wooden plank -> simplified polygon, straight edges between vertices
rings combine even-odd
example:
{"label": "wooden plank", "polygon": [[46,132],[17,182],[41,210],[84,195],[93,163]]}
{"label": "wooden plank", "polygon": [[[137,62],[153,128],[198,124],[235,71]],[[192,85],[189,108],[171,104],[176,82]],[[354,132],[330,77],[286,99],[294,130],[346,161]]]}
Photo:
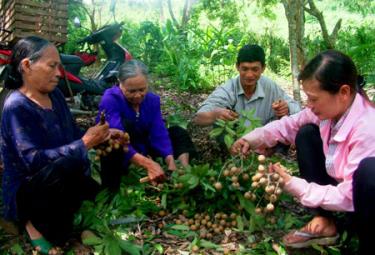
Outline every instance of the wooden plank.
{"label": "wooden plank", "polygon": [[67,32],[67,28],[63,26],[51,26],[44,23],[45,24],[36,25],[38,24],[29,24],[17,21],[14,24],[14,25],[17,29],[33,31],[42,31],[42,33],[52,33],[50,32],[57,33],[62,33],[66,34]]}
{"label": "wooden plank", "polygon": [[36,9],[23,8],[17,5],[16,4],[15,9],[16,13],[20,13],[25,14],[32,16],[51,16],[55,18],[58,17],[64,18],[69,16],[66,15],[68,15],[67,11],[51,11],[49,12],[48,10]]}
{"label": "wooden plank", "polygon": [[4,8],[4,14],[5,16],[12,15],[13,12],[14,14],[14,8],[15,2],[13,1],[9,1]]}
{"label": "wooden plank", "polygon": [[[18,13],[14,16],[14,20],[17,21],[24,21],[35,22],[39,22],[40,20],[40,18],[39,17],[35,17],[27,16],[22,14],[18,14]],[[49,24],[59,26],[67,26],[67,18],[53,18],[50,22]]]}
{"label": "wooden plank", "polygon": [[28,36],[35,35],[46,39],[52,42],[57,42],[61,43],[66,42],[67,37],[63,34],[44,34],[33,32],[27,32],[16,30],[14,34],[13,33],[14,38],[13,41],[16,38],[22,38]]}
{"label": "wooden plank", "polygon": [[30,1],[23,1],[21,2],[16,2],[15,5],[18,6],[22,6],[22,8],[39,9],[45,10],[46,9],[50,9],[60,11],[67,11],[68,9],[68,4],[59,4],[54,2],[52,3],[41,3]]}

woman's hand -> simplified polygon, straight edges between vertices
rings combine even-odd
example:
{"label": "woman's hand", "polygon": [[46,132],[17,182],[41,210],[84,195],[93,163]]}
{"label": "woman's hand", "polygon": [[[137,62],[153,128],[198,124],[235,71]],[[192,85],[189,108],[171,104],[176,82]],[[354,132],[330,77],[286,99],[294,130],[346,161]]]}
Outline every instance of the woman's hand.
{"label": "woman's hand", "polygon": [[147,159],[150,161],[146,164],[146,167],[145,167],[148,173],[148,176],[151,182],[161,182],[165,180],[165,175],[163,170],[159,164],[151,159]]}
{"label": "woman's hand", "polygon": [[131,158],[131,162],[144,168],[147,170],[149,179],[148,181],[150,181],[153,183],[161,182],[165,179],[165,175],[163,170],[160,165],[151,159],[146,157],[139,153],[137,153]]}
{"label": "woman's hand", "polygon": [[174,155],[168,155],[165,159],[166,164],[168,168],[168,170],[169,170],[173,171],[177,169],[173,156]]}
{"label": "woman's hand", "polygon": [[278,162],[279,163],[271,164],[270,164],[269,168],[270,172],[276,172],[283,178],[284,182],[285,183],[289,182],[292,177],[287,171],[287,169]]}
{"label": "woman's hand", "polygon": [[247,156],[250,152],[250,146],[249,142],[242,138],[240,138],[234,143],[230,149],[231,154],[234,155],[238,154],[242,154]]}
{"label": "woman's hand", "polygon": [[89,149],[90,149],[97,145],[98,145],[104,142],[109,139],[111,135],[109,130],[109,126],[108,123],[104,123],[106,124],[99,125],[99,124],[89,128],[86,132],[82,138],[83,142],[88,150]]}

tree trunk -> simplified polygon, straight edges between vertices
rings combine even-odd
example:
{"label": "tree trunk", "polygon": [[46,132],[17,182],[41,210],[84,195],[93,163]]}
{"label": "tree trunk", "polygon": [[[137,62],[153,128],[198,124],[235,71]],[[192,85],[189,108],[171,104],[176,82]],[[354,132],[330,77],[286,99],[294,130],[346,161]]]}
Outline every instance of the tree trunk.
{"label": "tree trunk", "polygon": [[298,79],[298,74],[300,69],[299,62],[304,62],[304,58],[303,52],[304,23],[303,14],[303,0],[282,0],[285,12],[286,17],[288,22],[288,31],[290,55],[291,70],[292,74],[293,95],[294,99],[301,102],[300,89],[300,85]]}
{"label": "tree trunk", "polygon": [[164,11],[163,0],[157,0],[157,4],[159,9],[159,19],[162,25],[163,23],[164,25],[165,20]]}
{"label": "tree trunk", "polygon": [[175,27],[179,29],[180,27],[180,25],[176,18],[174,14],[172,5],[171,0],[168,0],[168,8],[172,21],[175,26]]}

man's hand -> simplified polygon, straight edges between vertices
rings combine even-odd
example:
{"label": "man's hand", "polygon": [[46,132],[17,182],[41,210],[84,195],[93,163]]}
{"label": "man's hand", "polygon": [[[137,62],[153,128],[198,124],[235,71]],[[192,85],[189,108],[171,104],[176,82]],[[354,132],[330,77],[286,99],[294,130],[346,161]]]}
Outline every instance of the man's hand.
{"label": "man's hand", "polygon": [[216,119],[220,119],[228,121],[228,120],[231,121],[236,119],[237,117],[238,119],[238,114],[235,112],[231,110],[222,108],[218,108],[214,110],[215,115]]}
{"label": "man's hand", "polygon": [[289,110],[287,102],[284,100],[279,99],[281,100],[276,100],[272,105],[272,109],[274,110],[275,114],[278,118],[280,118],[289,114]]}
{"label": "man's hand", "polygon": [[249,142],[242,138],[240,138],[233,144],[230,150],[231,154],[234,155],[238,154],[242,154],[247,156],[250,152],[250,146]]}

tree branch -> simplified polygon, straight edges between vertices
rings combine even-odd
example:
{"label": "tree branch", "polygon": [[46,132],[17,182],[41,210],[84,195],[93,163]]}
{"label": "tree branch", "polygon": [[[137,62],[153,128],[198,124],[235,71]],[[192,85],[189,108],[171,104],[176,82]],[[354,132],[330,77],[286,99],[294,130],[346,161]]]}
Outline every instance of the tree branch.
{"label": "tree branch", "polygon": [[335,47],[335,44],[337,39],[338,31],[339,31],[341,27],[342,19],[339,19],[336,24],[330,35],[328,31],[324,18],[323,13],[319,11],[314,2],[314,0],[308,0],[309,8],[305,5],[305,11],[309,13],[311,15],[317,18],[318,21],[320,25],[323,36],[323,38],[326,44],[327,48],[331,49]]}
{"label": "tree branch", "polygon": [[323,38],[326,43],[327,48],[331,49],[334,48],[334,44],[336,44],[331,40],[331,36],[328,34],[328,30],[322,12],[318,10],[313,0],[308,0],[308,2],[310,7],[309,11],[307,8],[306,10],[308,13],[317,18],[321,28],[323,36]]}

